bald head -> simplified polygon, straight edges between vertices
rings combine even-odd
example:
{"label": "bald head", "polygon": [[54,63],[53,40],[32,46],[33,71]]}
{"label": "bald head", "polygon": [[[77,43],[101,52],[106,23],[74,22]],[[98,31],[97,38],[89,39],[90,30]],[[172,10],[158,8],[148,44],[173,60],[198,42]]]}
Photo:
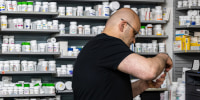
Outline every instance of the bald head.
{"label": "bald head", "polygon": [[117,11],[109,18],[107,22],[104,30],[103,33],[107,34],[107,35],[121,39],[127,46],[130,46],[131,43],[135,43],[135,37],[136,31],[137,33],[140,29],[140,25],[141,27],[140,21],[138,16],[132,9],[128,8],[123,8]]}
{"label": "bald head", "polygon": [[113,14],[108,20],[106,24],[106,28],[104,29],[111,29],[117,27],[117,26],[120,22],[122,18],[123,19],[129,23],[137,30],[135,31],[140,31],[137,29],[140,29],[140,21],[138,16],[132,9],[128,8],[123,8],[121,9],[120,9]]}

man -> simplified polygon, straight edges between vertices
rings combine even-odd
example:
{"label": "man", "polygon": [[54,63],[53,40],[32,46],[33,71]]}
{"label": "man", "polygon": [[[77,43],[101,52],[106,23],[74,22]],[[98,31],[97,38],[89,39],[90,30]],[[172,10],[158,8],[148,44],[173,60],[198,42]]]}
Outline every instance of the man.
{"label": "man", "polygon": [[[129,47],[131,43],[135,43],[135,36],[140,29],[140,21],[138,16],[131,9],[127,8],[122,8],[112,15],[107,21],[106,26],[102,34],[98,35],[89,41],[82,50],[79,55],[75,64],[74,68],[73,81],[72,85],[74,93],[74,100],[132,100],[136,96],[141,93],[148,88],[158,88],[163,82],[165,78],[166,74],[165,72],[161,77],[154,82],[151,80],[153,80],[162,73],[162,71],[168,72],[172,67],[172,61],[170,57],[166,54],[161,54],[161,53],[156,56],[152,58],[146,58],[134,53],[130,51]],[[134,76],[141,80],[131,84],[129,75]]]}

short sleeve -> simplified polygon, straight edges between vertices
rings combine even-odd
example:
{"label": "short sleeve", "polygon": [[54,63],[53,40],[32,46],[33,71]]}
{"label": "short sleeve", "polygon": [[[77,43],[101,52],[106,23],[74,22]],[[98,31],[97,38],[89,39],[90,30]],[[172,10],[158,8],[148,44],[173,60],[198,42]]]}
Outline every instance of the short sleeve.
{"label": "short sleeve", "polygon": [[103,67],[116,70],[118,66],[124,58],[125,58],[132,53],[134,53],[128,48],[130,47],[126,46],[124,42],[119,39],[113,38],[115,39],[111,39],[103,42],[105,43],[103,44],[102,44],[100,49],[101,51],[99,52],[102,52],[97,54],[102,54],[97,56],[99,56],[98,59],[99,57],[98,65],[101,67]]}

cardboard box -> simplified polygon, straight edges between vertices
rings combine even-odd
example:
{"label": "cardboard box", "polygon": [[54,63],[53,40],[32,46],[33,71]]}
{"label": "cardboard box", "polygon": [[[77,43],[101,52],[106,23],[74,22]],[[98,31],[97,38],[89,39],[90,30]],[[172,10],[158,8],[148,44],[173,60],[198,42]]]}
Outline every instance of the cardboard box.
{"label": "cardboard box", "polygon": [[176,32],[176,36],[185,35],[189,35],[189,30],[177,30]]}
{"label": "cardboard box", "polygon": [[200,46],[191,46],[191,50],[199,50]]}
{"label": "cardboard box", "polygon": [[174,41],[174,45],[173,48],[174,46],[174,51],[178,51],[183,50],[183,45],[181,41]]}
{"label": "cardboard box", "polygon": [[68,41],[60,41],[59,44],[60,44],[60,48],[61,56],[67,56],[68,52]]}
{"label": "cardboard box", "polygon": [[194,36],[200,36],[200,32],[194,32]]}

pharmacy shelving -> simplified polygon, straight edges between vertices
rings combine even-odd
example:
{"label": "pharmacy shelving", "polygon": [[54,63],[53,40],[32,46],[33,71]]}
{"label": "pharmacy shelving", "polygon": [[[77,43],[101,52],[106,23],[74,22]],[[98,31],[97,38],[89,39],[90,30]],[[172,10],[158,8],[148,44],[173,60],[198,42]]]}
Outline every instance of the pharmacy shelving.
{"label": "pharmacy shelving", "polygon": [[[94,34],[87,34],[89,35],[85,34],[71,34],[65,33],[67,34],[57,34],[52,36],[58,38],[63,38],[61,37],[66,38],[77,38],[75,37],[84,38],[91,38],[97,36]],[[154,38],[163,39],[164,38],[165,39],[169,37],[166,35],[160,35],[162,36],[156,35],[145,36],[143,35],[137,35],[136,38]]]}
{"label": "pharmacy shelving", "polygon": [[186,50],[183,50],[179,51],[174,51],[175,54],[179,54],[190,53],[200,53],[200,50],[190,50],[184,51]]}
{"label": "pharmacy shelving", "polygon": [[25,34],[30,33],[40,33],[38,34],[43,33],[48,34],[55,33],[59,33],[60,31],[59,30],[49,29],[44,30],[46,29],[11,29],[7,28],[9,29],[0,29],[0,32],[3,33],[8,33],[12,32],[17,33],[27,33]]}
{"label": "pharmacy shelving", "polygon": [[57,56],[59,57],[55,57],[55,59],[76,59],[78,57],[76,56]]}
{"label": "pharmacy shelving", "polygon": [[168,89],[166,88],[149,88],[146,90],[144,91],[153,91],[151,92],[156,91],[168,91]]}
{"label": "pharmacy shelving", "polygon": [[25,74],[56,74],[56,71],[17,71],[19,72],[11,71],[7,72],[9,71],[0,71],[0,75],[12,75]]}
{"label": "pharmacy shelving", "polygon": [[141,35],[137,35],[136,38],[152,38],[165,39],[169,37],[166,35],[160,35],[162,36],[156,35],[147,35],[149,36],[145,35],[147,36]]}
{"label": "pharmacy shelving", "polygon": [[55,97],[57,95],[55,94],[25,94],[21,95],[0,95],[0,98],[7,98],[20,97]]}
{"label": "pharmacy shelving", "polygon": [[4,53],[0,53],[0,55],[60,55],[60,52],[51,52],[53,53],[47,52],[2,52]]}
{"label": "pharmacy shelving", "polygon": [[65,90],[61,91],[56,91],[57,94],[69,93],[73,93],[73,90]]}
{"label": "pharmacy shelving", "polygon": [[189,7],[186,7],[176,8],[177,12],[178,11],[184,10],[182,11],[187,10],[200,10],[200,6],[193,6]]}
{"label": "pharmacy shelving", "polygon": [[3,11],[1,12],[0,13],[2,15],[49,15],[54,16],[58,15],[58,12],[27,12],[13,11]]}
{"label": "pharmacy shelving", "polygon": [[[64,56],[62,57],[56,57],[56,59],[77,59],[77,56]],[[158,54],[159,53],[136,53],[143,56],[154,56]]]}
{"label": "pharmacy shelving", "polygon": [[163,20],[161,21],[139,21],[143,24],[166,24],[168,22]]}
{"label": "pharmacy shelving", "polygon": [[48,0],[49,2],[54,1],[67,1],[79,3],[82,2],[99,2],[110,1],[108,0]]}
{"label": "pharmacy shelving", "polygon": [[[116,0],[120,2],[125,2],[138,3],[165,3],[165,0]],[[117,1],[115,0],[109,0],[112,1]]]}
{"label": "pharmacy shelving", "polygon": [[68,77],[72,77],[74,75],[60,75],[62,76],[55,75],[55,77],[61,77],[59,78]]}
{"label": "pharmacy shelving", "polygon": [[83,20],[88,19],[91,20],[89,19],[100,20],[106,20],[110,17],[104,16],[58,16],[54,18],[57,19],[85,19]]}
{"label": "pharmacy shelving", "polygon": [[94,34],[55,34],[57,35],[53,35],[53,37],[59,38],[63,38],[61,37],[66,38],[77,38],[75,37],[84,38],[91,38],[97,36]]}
{"label": "pharmacy shelving", "polygon": [[[81,19],[86,20],[84,19],[93,20],[91,19],[98,20],[106,20],[110,17],[104,16],[57,16],[53,18],[58,19]],[[161,21],[139,21],[143,24],[165,24],[168,22],[163,20]]]}
{"label": "pharmacy shelving", "polygon": [[176,26],[176,29],[199,29],[200,27],[200,25],[192,25],[188,26],[185,25],[181,26]]}

